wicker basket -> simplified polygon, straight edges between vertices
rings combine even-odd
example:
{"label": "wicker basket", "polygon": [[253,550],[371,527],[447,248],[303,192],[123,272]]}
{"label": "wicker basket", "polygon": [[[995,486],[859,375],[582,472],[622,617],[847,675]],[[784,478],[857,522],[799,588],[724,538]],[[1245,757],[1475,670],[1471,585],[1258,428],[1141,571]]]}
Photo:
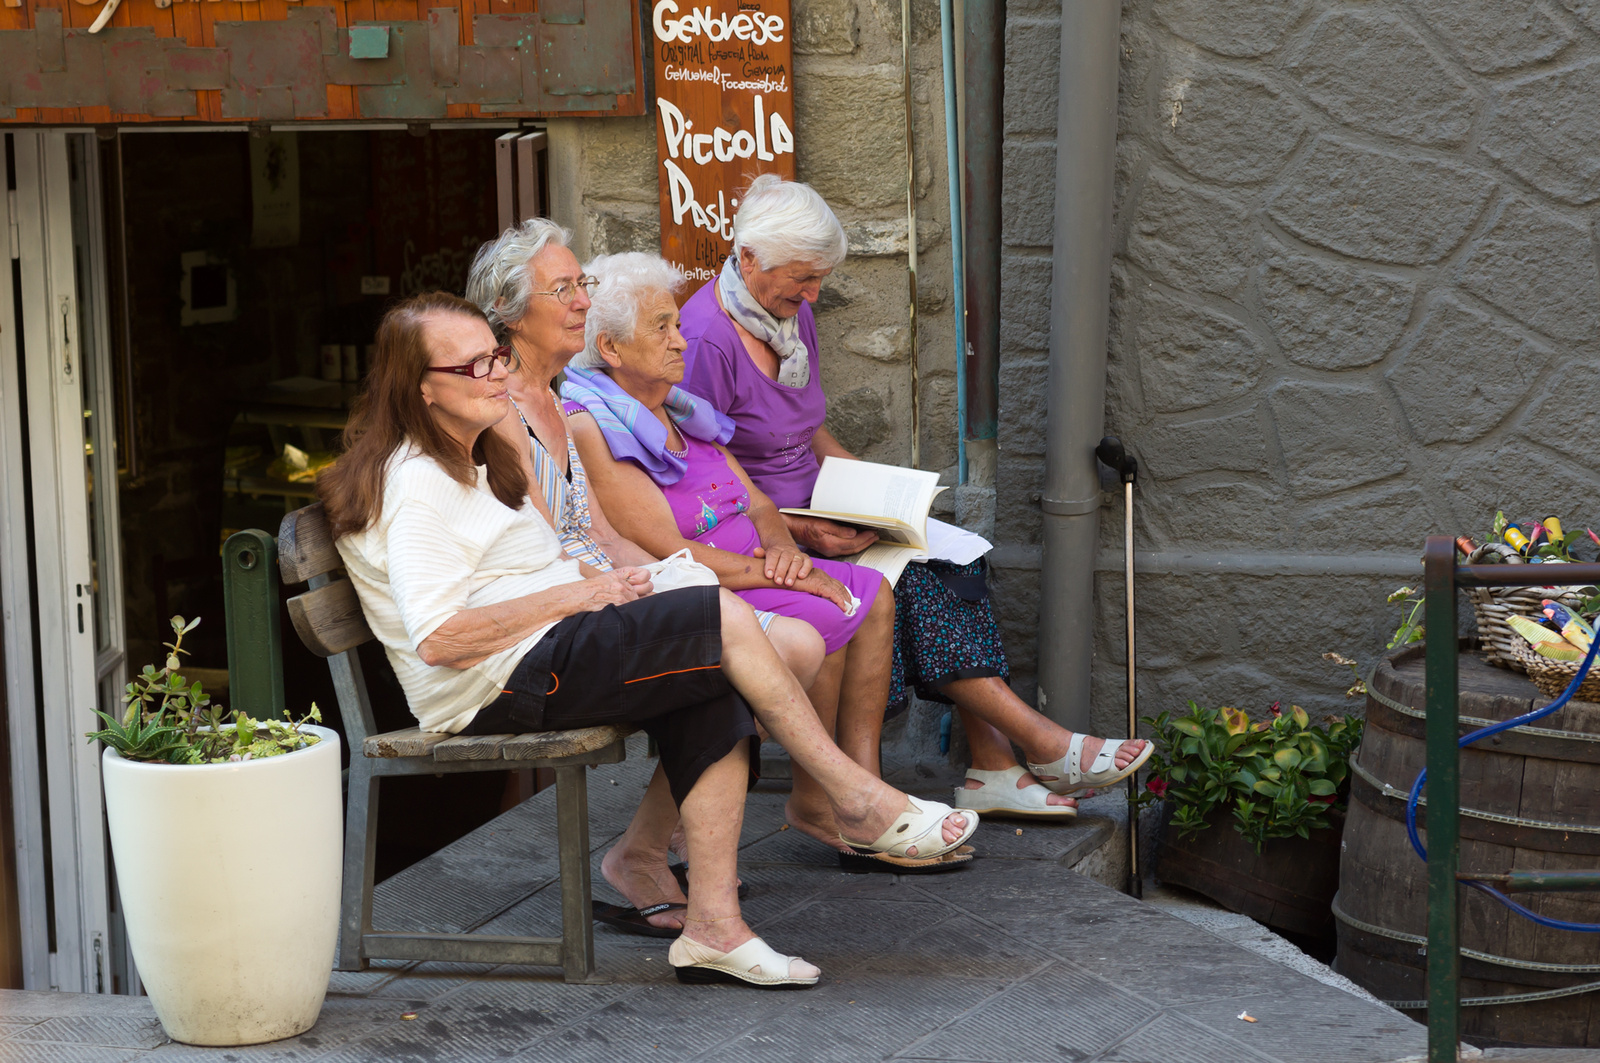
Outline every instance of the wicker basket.
{"label": "wicker basket", "polygon": [[1542,602],[1547,599],[1556,600],[1575,613],[1584,601],[1582,596],[1570,591],[1554,594],[1551,588],[1492,587],[1471,589],[1470,595],[1474,608],[1481,651],[1489,663],[1521,673],[1530,672],[1523,661],[1528,656],[1543,662],[1558,665],[1532,653],[1525,639],[1514,631],[1506,621],[1512,615],[1521,615],[1538,620],[1543,620]]}
{"label": "wicker basket", "polygon": [[[1522,667],[1517,669],[1526,673],[1542,694],[1553,699],[1563,693],[1577,673],[1581,662],[1561,662],[1536,654],[1526,641],[1522,640],[1522,645],[1513,647],[1513,651]],[[1596,663],[1574,696],[1578,700],[1600,703],[1600,663]]]}

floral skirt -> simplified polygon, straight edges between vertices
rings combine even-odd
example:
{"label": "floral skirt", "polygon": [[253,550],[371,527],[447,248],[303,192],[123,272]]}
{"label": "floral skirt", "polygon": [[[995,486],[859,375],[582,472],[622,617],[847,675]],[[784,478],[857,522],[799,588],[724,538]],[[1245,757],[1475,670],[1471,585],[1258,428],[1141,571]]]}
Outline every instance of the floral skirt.
{"label": "floral skirt", "polygon": [[965,566],[936,561],[908,564],[895,589],[896,604],[894,650],[888,715],[896,715],[908,706],[908,690],[914,689],[921,699],[947,704],[953,703],[939,689],[956,679],[996,677],[1009,681],[1009,667],[989,600],[985,561],[981,559]]}

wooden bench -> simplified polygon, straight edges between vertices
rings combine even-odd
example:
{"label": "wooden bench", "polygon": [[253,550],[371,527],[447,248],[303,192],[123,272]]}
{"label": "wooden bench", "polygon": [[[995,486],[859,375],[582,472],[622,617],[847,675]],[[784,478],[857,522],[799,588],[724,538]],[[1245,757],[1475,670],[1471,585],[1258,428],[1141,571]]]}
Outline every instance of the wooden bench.
{"label": "wooden bench", "polygon": [[[282,581],[287,587],[309,582],[309,589],[288,601],[289,614],[300,639],[311,651],[328,660],[350,751],[339,953],[339,970],[363,970],[371,959],[447,961],[562,966],[568,982],[588,983],[606,981],[596,976],[593,945],[586,771],[590,765],[621,762],[628,729],[610,726],[517,735],[454,736],[409,729],[377,734],[368,691],[356,649],[373,638],[351,582],[342,576],[343,562],[333,546],[321,504],[288,513],[279,528],[278,557]],[[521,769],[552,768],[555,776],[563,935],[554,938],[375,930],[372,921],[379,778],[390,776]]]}

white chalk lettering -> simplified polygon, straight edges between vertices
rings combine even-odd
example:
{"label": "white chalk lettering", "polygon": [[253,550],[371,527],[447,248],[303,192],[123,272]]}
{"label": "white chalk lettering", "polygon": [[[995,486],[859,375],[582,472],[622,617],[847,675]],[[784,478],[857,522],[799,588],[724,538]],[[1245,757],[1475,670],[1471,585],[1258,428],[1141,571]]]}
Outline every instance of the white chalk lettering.
{"label": "white chalk lettering", "polygon": [[662,163],[667,172],[673,221],[674,225],[681,225],[687,216],[693,226],[714,234],[725,240],[732,240],[732,219],[728,209],[724,192],[719,190],[716,204],[701,205],[697,200],[693,184],[687,175],[671,159],[663,159]]}
{"label": "white chalk lettering", "polygon": [[761,161],[773,161],[777,155],[794,152],[794,135],[777,110],[766,114],[764,98],[759,94],[754,97],[754,130],[732,130],[719,126],[710,134],[692,134],[693,122],[687,119],[679,108],[668,100],[658,97],[661,126],[670,158],[690,160],[699,165],[708,165],[713,161],[726,162],[754,157]]}
{"label": "white chalk lettering", "polygon": [[712,15],[710,7],[692,8],[681,18],[667,17],[680,11],[675,0],[658,0],[652,11],[652,29],[657,39],[663,42],[679,41],[686,44],[702,34],[714,43],[732,39],[747,40],[756,46],[784,40],[785,23],[781,17],[757,11],[737,14],[730,18],[725,15]]}

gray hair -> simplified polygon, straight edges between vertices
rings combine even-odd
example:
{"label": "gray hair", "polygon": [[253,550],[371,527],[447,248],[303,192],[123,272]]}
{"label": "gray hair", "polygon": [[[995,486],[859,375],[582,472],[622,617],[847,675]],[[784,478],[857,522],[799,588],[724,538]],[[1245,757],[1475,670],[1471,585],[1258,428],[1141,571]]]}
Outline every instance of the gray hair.
{"label": "gray hair", "polygon": [[525,315],[532,293],[533,283],[530,260],[548,246],[569,246],[572,233],[549,219],[535,217],[503,232],[498,238],[483,245],[476,255],[469,272],[465,295],[482,309],[498,339],[504,340],[510,329]]}
{"label": "gray hair", "polygon": [[584,271],[599,281],[591,296],[591,306],[586,316],[585,349],[573,358],[570,365],[582,369],[608,369],[598,349],[599,336],[608,334],[614,342],[632,342],[645,297],[652,293],[664,291],[674,295],[682,291],[686,284],[685,274],[656,253],[627,252],[600,256],[587,264]]}
{"label": "gray hair", "polygon": [[808,184],[783,180],[774,174],[763,174],[755,179],[746,191],[733,221],[733,252],[749,247],[762,270],[798,261],[814,262],[830,270],[843,261],[847,253],[847,240],[841,224],[824,199]]}

